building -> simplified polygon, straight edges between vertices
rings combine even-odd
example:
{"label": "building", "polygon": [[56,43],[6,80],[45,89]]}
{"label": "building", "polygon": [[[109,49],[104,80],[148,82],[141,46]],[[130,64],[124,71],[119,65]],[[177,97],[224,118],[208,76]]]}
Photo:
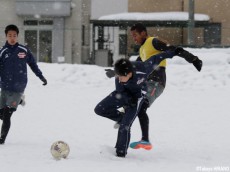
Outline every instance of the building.
{"label": "building", "polygon": [[89,25],[91,6],[91,0],[17,0],[1,0],[0,7],[0,42],[1,47],[5,42],[5,38],[4,29],[7,24],[15,24],[20,28],[19,38],[19,42],[28,46],[39,62],[62,63],[87,63],[90,53],[90,30]]}

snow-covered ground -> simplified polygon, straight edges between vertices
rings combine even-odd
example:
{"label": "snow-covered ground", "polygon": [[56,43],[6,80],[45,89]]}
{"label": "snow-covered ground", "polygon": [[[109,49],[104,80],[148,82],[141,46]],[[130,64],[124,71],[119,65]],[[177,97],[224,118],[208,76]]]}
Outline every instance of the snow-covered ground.
{"label": "snow-covered ground", "polygon": [[[204,63],[202,71],[198,73],[194,67],[178,57],[168,61],[167,74],[167,85],[164,92],[148,111],[150,119],[150,137],[154,148],[150,151],[129,149],[126,159],[116,157],[114,147],[117,135],[117,130],[113,129],[114,122],[96,115],[93,110],[96,104],[114,89],[114,80],[106,78],[103,67],[92,65],[50,64],[38,63],[48,81],[48,85],[44,87],[39,79],[30,71],[29,76],[29,82],[25,93],[27,103],[25,107],[19,107],[12,117],[12,126],[5,145],[0,145],[0,172],[7,172],[91,172],[121,172],[125,171],[136,172],[140,171],[171,172],[220,171],[219,167],[226,167],[224,171],[230,171],[230,118],[229,114],[230,96],[230,49],[187,49],[202,59]],[[68,143],[71,149],[68,159],[57,161],[52,158],[50,151],[51,144],[59,139]],[[140,139],[140,129],[138,119],[133,123],[131,141],[136,141]]]}

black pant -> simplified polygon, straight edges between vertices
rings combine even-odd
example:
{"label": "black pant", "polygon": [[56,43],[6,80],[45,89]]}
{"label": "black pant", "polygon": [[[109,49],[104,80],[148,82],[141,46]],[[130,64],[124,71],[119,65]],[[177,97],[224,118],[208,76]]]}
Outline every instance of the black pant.
{"label": "black pant", "polygon": [[3,120],[2,124],[1,133],[1,137],[4,141],[5,140],[8,134],[11,124],[11,117],[13,113],[16,110],[13,108],[6,107],[0,110],[1,112],[0,116],[2,116],[2,120]]}
{"label": "black pant", "polygon": [[[130,105],[129,101],[130,97],[129,96],[125,94],[121,94],[116,91],[115,91],[105,98],[96,106],[94,110],[96,114],[110,119],[114,121],[120,121],[120,126],[118,132],[118,134],[116,146],[117,152],[121,152],[125,154],[127,153],[128,145],[129,147],[130,137],[130,129],[132,124],[140,110],[143,103],[143,98],[139,99],[136,105]],[[125,113],[123,116],[117,109],[121,107],[125,107]]]}
{"label": "black pant", "polygon": [[149,141],[149,120],[146,110],[147,112],[147,109],[149,105],[148,100],[145,100],[143,103],[139,113],[138,112],[138,116],[141,128],[142,134],[142,139],[140,140]]}

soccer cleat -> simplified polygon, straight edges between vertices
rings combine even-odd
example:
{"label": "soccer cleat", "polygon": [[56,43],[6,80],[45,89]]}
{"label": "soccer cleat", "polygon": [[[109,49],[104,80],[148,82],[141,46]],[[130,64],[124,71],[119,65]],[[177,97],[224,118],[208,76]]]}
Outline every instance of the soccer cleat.
{"label": "soccer cleat", "polygon": [[118,151],[117,149],[116,153],[117,155],[116,156],[118,157],[125,158],[126,154],[124,151]]}
{"label": "soccer cleat", "polygon": [[4,144],[5,143],[5,139],[1,138],[0,139],[0,144]]}
{"label": "soccer cleat", "polygon": [[135,142],[133,142],[130,144],[130,148],[137,149],[142,148],[146,150],[151,150],[152,148],[152,146],[150,142],[141,140],[142,141]]}

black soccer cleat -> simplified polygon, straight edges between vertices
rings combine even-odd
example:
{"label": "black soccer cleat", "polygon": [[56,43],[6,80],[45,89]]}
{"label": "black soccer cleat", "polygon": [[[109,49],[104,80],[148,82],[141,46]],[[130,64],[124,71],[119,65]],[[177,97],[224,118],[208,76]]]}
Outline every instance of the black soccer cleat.
{"label": "black soccer cleat", "polygon": [[117,155],[117,157],[120,157],[125,158],[126,154],[124,151],[116,151]]}

